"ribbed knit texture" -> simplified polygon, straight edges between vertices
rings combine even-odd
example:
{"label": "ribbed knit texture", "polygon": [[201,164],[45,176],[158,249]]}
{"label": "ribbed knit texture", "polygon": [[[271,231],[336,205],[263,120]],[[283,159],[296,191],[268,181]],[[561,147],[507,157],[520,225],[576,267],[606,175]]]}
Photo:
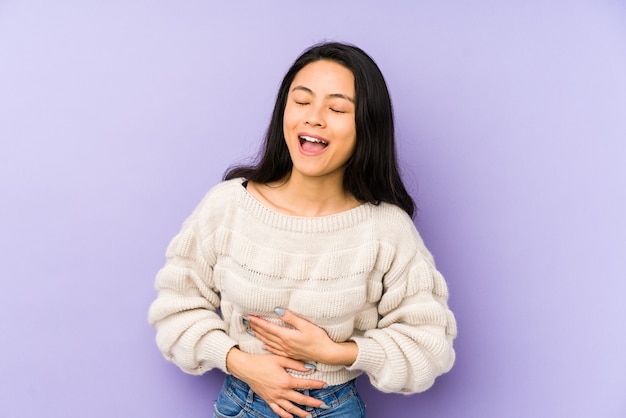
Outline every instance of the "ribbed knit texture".
{"label": "ribbed knit texture", "polygon": [[414,393],[428,389],[436,377],[450,369],[456,357],[451,343],[456,335],[455,318],[447,306],[448,289],[409,217],[399,207],[383,203],[379,205],[364,204],[344,212],[324,217],[297,217],[281,214],[266,207],[252,197],[242,185],[242,178],[221,183],[210,191],[186,222],[167,250],[167,263],[156,276],[157,298],[150,307],[149,320],[157,328],[157,344],[166,357],[188,373],[201,374],[215,367],[226,372],[226,355],[233,345],[248,353],[263,354],[262,343],[247,333],[242,321],[242,315],[256,315],[278,324],[284,325],[274,311],[275,306],[287,309],[323,328],[332,340],[339,342],[353,340],[358,344],[358,359],[349,367],[317,364],[317,371],[302,374],[290,371],[295,376],[322,380],[331,385],[343,383],[365,372],[375,387],[386,392]]}

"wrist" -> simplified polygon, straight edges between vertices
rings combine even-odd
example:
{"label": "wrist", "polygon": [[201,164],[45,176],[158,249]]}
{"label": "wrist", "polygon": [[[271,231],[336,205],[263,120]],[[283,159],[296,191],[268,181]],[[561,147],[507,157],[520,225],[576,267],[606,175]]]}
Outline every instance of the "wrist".
{"label": "wrist", "polygon": [[243,365],[247,358],[248,354],[243,352],[237,346],[233,346],[228,352],[226,358],[226,368],[229,373],[236,377],[241,378],[241,373],[245,368]]}
{"label": "wrist", "polygon": [[333,344],[332,348],[325,352],[325,358],[320,362],[330,365],[337,365],[350,366],[355,362],[358,354],[358,345],[353,341],[345,341],[347,342],[335,343]]}

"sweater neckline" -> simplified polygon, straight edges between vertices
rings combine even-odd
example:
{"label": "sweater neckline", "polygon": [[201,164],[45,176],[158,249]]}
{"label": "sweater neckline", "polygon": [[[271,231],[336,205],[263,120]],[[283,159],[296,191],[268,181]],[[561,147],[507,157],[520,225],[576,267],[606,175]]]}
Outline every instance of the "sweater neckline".
{"label": "sweater neckline", "polygon": [[297,216],[285,214],[277,211],[267,206],[252,196],[244,185],[246,179],[240,179],[236,182],[238,190],[239,200],[241,205],[249,214],[263,223],[275,228],[291,231],[296,231],[308,233],[314,233],[329,232],[351,227],[361,222],[369,217],[371,213],[371,203],[363,203],[353,208],[333,214],[313,217]]}

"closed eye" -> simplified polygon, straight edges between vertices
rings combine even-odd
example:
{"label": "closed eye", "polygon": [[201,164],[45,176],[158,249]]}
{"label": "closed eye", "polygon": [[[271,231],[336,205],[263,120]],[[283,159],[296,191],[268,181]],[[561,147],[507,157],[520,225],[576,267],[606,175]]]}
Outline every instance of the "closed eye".
{"label": "closed eye", "polygon": [[330,108],[331,111],[335,113],[339,113],[342,114],[347,112],[339,110],[332,108]]}

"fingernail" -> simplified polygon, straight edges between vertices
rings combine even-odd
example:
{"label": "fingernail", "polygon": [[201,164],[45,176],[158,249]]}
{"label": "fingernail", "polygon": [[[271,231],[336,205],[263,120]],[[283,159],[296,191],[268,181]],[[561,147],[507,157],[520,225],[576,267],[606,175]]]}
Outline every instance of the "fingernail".
{"label": "fingernail", "polygon": [[311,415],[307,415],[306,418],[312,418],[312,416]]}
{"label": "fingernail", "polygon": [[329,385],[325,383],[322,388],[325,389],[326,389],[330,386]]}
{"label": "fingernail", "polygon": [[330,406],[329,406],[324,403],[318,407],[321,409],[330,409]]}
{"label": "fingernail", "polygon": [[244,316],[242,316],[242,323],[243,321],[244,325],[248,325],[250,323],[250,319],[248,317]]}
{"label": "fingernail", "polygon": [[307,363],[304,364],[304,367],[311,370],[315,370],[316,369],[316,365],[312,363],[307,362]]}
{"label": "fingernail", "polygon": [[255,335],[254,331],[250,330],[251,329],[247,329],[246,331],[249,335],[254,336],[255,336]]}
{"label": "fingernail", "polygon": [[281,307],[276,307],[274,310],[277,315],[282,316],[286,313],[285,312],[284,309],[280,308]]}

